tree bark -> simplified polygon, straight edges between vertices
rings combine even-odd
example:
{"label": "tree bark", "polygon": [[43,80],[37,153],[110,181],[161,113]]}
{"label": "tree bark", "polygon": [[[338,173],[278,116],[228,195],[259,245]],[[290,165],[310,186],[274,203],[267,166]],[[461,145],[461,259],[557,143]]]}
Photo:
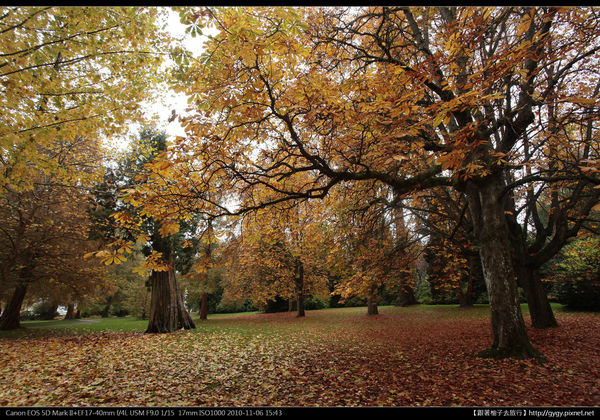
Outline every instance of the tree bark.
{"label": "tree bark", "polygon": [[297,301],[297,317],[305,317],[305,310],[304,287],[304,269],[303,264],[301,261],[296,264],[296,276],[295,281]]}
{"label": "tree bark", "polygon": [[526,266],[521,265],[517,268],[518,280],[526,295],[531,321],[532,327],[539,329],[558,327],[558,324],[551,307],[547,295],[540,278],[539,270]]}
{"label": "tree bark", "polygon": [[183,299],[180,293],[174,270],[171,269],[167,271],[153,271],[151,275],[152,291],[151,304],[149,322],[146,333],[170,333],[182,328],[185,329],[192,329],[196,326],[184,306]]}
{"label": "tree bark", "polygon": [[64,318],[66,320],[70,320],[75,319],[75,317],[74,304],[69,304],[67,308],[67,310],[66,314]]}
{"label": "tree bark", "polygon": [[174,257],[170,238],[161,237],[157,227],[152,236],[152,245],[154,250],[162,254],[169,267],[168,271],[159,271],[153,270],[150,277],[151,291],[151,297],[149,321],[146,333],[169,333],[181,329],[192,329],[196,327],[184,305],[183,298],[180,292],[178,282],[175,274],[174,263]]}
{"label": "tree bark", "polygon": [[376,293],[376,291],[369,296],[368,301],[368,309],[367,313],[369,316],[374,315],[378,315],[378,306],[377,301],[378,301]]}
{"label": "tree bark", "polygon": [[10,330],[20,328],[20,314],[22,306],[27,290],[27,285],[19,284],[16,287],[7,306],[0,317],[0,330]]}
{"label": "tree bark", "polygon": [[501,358],[508,357],[527,358],[540,356],[538,352],[530,343],[519,303],[515,274],[511,257],[509,235],[504,212],[501,183],[498,177],[492,175],[477,185],[469,181],[466,193],[469,200],[469,205],[474,221],[474,231],[478,243],[484,277],[489,296],[493,342],[490,349],[481,353],[481,356]]}
{"label": "tree bark", "polygon": [[415,296],[412,288],[408,284],[404,284],[399,288],[399,293],[398,306],[404,307],[419,304]]}
{"label": "tree bark", "polygon": [[208,293],[204,292],[202,294],[199,315],[201,320],[205,320],[207,319],[208,307]]}
{"label": "tree bark", "polygon": [[115,296],[109,296],[107,300],[107,302],[101,314],[102,319],[103,318],[105,318],[109,317],[110,312],[110,308],[112,304],[113,298]]}
{"label": "tree bark", "polygon": [[[516,271],[518,284],[522,287],[526,295],[532,326],[539,329],[558,327],[558,324],[551,307],[547,295],[540,278],[539,267],[543,262],[535,262],[535,253],[530,254],[530,249],[526,241],[521,227],[513,215],[507,218],[514,257],[514,264]],[[509,212],[516,213],[514,201],[509,201]],[[555,246],[549,254],[554,256],[558,251],[561,246]],[[544,239],[538,240],[541,242],[546,242],[544,235],[539,235]],[[552,247],[549,245],[544,248],[549,251]],[[566,243],[566,234],[564,240]]]}
{"label": "tree bark", "polygon": [[55,316],[56,312],[58,308],[58,304],[56,304],[52,303],[51,305],[42,316],[41,320],[53,320]]}

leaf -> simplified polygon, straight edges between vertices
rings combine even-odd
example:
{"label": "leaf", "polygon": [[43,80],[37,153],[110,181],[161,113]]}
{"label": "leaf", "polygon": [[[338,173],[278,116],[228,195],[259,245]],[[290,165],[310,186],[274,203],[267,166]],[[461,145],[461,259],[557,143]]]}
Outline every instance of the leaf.
{"label": "leaf", "polygon": [[166,237],[176,233],[180,231],[180,226],[178,222],[172,222],[166,221],[168,222],[163,222],[159,228],[159,231],[162,237]]}

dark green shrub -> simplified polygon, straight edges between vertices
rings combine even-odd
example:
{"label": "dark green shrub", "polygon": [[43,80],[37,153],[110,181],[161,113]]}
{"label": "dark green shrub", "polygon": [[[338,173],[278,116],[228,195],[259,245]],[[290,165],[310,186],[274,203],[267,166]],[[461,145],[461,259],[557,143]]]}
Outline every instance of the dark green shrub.
{"label": "dark green shrub", "polygon": [[565,247],[553,267],[554,291],[557,301],[572,309],[594,311],[600,311],[600,239],[591,237],[577,240]]}

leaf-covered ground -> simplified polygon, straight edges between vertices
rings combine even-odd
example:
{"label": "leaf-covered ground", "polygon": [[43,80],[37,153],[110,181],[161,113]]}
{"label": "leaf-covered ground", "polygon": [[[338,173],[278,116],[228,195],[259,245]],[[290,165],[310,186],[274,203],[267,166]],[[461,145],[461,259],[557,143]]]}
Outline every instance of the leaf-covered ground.
{"label": "leaf-covered ground", "polygon": [[105,332],[71,329],[35,330],[20,338],[0,339],[0,406],[13,406],[288,406],[600,406],[600,316],[596,314],[557,312],[560,328],[529,331],[532,342],[545,356],[546,362],[480,359],[475,354],[490,345],[490,327],[486,309],[432,308],[423,307],[403,308],[385,307],[379,316],[367,317],[364,308],[309,311],[305,319],[298,319],[291,313],[217,317],[197,324],[197,330],[163,335],[149,335],[138,332]]}

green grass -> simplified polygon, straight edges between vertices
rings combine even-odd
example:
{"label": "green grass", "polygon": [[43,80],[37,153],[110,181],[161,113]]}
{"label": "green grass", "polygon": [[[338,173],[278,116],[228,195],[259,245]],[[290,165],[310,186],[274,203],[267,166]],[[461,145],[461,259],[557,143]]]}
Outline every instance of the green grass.
{"label": "green grass", "polygon": [[[28,321],[21,321],[21,329],[9,331],[0,331],[0,339],[7,339],[25,337],[37,337],[61,335],[79,335],[96,332],[145,332],[149,321],[127,316],[127,317],[92,318],[82,319],[94,321],[90,323],[73,324],[74,320]],[[263,316],[252,317],[256,312],[244,313],[209,314],[208,320],[203,321],[193,316],[196,327],[195,332],[210,333],[226,330],[245,335],[263,334],[298,327],[293,313],[289,314],[289,324],[281,323],[279,316],[276,323],[271,320],[277,314],[263,314]],[[477,305],[467,308],[461,308],[456,305],[417,305],[408,307],[380,306],[379,310],[381,315],[402,313],[408,315],[424,315],[432,322],[446,318],[489,318],[489,305]],[[324,319],[313,315],[320,313],[327,314],[327,319],[333,327],[337,322],[346,318],[361,317],[366,314],[366,307],[353,307],[349,308],[331,308],[314,311],[307,311],[307,317],[301,321],[308,326],[314,322],[322,323]],[[561,304],[553,303],[552,307],[555,312],[567,312]],[[521,304],[524,315],[528,315],[528,304]]]}

